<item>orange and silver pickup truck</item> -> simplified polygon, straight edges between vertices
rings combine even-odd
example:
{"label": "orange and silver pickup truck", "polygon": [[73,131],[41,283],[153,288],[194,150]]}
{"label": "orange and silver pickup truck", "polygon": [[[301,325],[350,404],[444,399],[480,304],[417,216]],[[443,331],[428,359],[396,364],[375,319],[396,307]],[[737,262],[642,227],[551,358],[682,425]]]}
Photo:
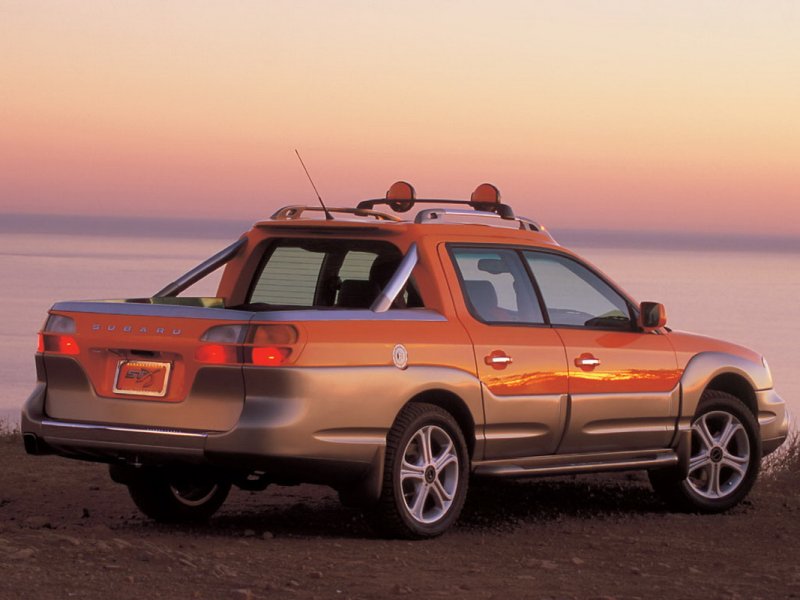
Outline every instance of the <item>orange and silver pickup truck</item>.
{"label": "orange and silver pickup truck", "polygon": [[[471,477],[523,477],[617,470],[647,470],[654,490],[676,509],[718,513],[739,503],[754,485],[762,458],[786,439],[789,417],[762,356],[738,345],[669,329],[662,304],[635,301],[595,267],[558,244],[542,225],[514,214],[491,184],[481,184],[468,200],[421,200],[406,182],[397,182],[384,197],[346,208],[288,206],[251,228],[239,240],[149,298],[105,301],[59,302],[52,307],[40,335],[36,361],[38,381],[21,414],[26,452],[108,463],[112,479],[128,487],[133,501],[147,516],[162,521],[206,520],[222,505],[231,487],[263,489],[270,484],[318,483],[334,487],[345,504],[361,506],[378,529],[388,535],[413,538],[438,536],[459,518]],[[180,294],[219,268],[223,269],[216,298],[188,297]]]}

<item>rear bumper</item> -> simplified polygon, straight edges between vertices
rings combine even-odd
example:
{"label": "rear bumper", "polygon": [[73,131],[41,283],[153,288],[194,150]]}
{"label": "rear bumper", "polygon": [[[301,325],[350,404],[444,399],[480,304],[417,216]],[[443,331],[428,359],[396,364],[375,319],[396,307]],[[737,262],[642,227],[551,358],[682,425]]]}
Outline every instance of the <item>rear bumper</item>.
{"label": "rear bumper", "polygon": [[317,448],[316,454],[298,453],[296,447],[280,443],[287,431],[274,435],[270,434],[276,423],[265,421],[263,408],[258,401],[250,402],[234,428],[227,432],[194,431],[166,428],[127,426],[68,421],[50,418],[45,413],[46,384],[39,382],[22,409],[21,426],[26,451],[30,454],[55,454],[69,458],[98,462],[147,466],[194,465],[244,474],[255,471],[265,471],[273,481],[292,483],[319,483],[336,487],[350,485],[372,477],[374,473],[382,473],[385,438],[377,435],[328,448]]}
{"label": "rear bumper", "polygon": [[[363,367],[269,368],[242,368],[246,396],[238,396],[241,409],[237,420],[225,432],[175,426],[174,421],[159,419],[161,410],[172,408],[151,402],[133,403],[115,409],[113,420],[104,420],[107,411],[91,418],[94,395],[82,392],[73,401],[81,410],[48,415],[48,390],[43,373],[22,412],[22,430],[31,453],[55,453],[67,457],[111,463],[164,465],[190,463],[237,472],[263,471],[275,481],[319,483],[340,487],[366,486],[373,497],[381,493],[386,437],[397,415],[408,400],[428,390],[434,381],[439,389],[466,400],[471,415],[482,415],[480,388],[472,374],[447,367],[411,366],[403,371],[392,366],[367,366]],[[148,422],[126,418],[131,414],[141,415],[148,411]]]}

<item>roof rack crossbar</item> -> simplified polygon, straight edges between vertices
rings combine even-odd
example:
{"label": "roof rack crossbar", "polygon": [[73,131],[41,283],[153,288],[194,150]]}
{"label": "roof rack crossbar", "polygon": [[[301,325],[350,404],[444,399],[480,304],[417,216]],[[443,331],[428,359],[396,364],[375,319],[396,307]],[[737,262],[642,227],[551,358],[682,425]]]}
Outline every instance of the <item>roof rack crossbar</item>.
{"label": "roof rack crossbar", "polygon": [[519,219],[506,219],[494,212],[482,211],[474,211],[459,209],[435,208],[421,210],[416,216],[414,222],[418,224],[426,224],[437,223],[444,224],[448,223],[471,224],[485,225],[497,227],[525,229]]}
{"label": "roof rack crossbar", "polygon": [[[334,208],[330,207],[326,210],[331,213],[335,213],[350,214],[359,217],[373,218],[377,220],[390,221],[396,222],[402,219],[386,213],[365,208],[357,207],[359,208]],[[304,212],[323,212],[323,208],[316,206],[290,205],[282,208],[275,212],[270,218],[272,220],[297,220],[301,219]]]}
{"label": "roof rack crossbar", "polygon": [[[476,202],[469,200],[437,199],[427,199],[413,198],[413,204],[421,203],[430,204],[446,204],[465,205],[473,208],[477,211],[497,213],[502,219],[514,220],[515,216],[511,207],[505,204],[499,203]],[[376,205],[389,205],[398,202],[397,200],[390,200],[386,198],[376,198],[362,201],[357,205],[358,209],[371,209]]]}

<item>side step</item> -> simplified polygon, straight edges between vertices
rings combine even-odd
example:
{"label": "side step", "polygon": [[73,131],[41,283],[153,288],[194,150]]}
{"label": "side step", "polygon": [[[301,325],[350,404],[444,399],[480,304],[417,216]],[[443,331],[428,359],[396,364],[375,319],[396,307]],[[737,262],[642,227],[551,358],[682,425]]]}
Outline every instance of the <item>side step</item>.
{"label": "side step", "polygon": [[673,449],[663,449],[617,452],[569,454],[541,456],[473,462],[473,473],[478,476],[507,477],[522,477],[546,475],[556,475],[605,471],[635,470],[670,467],[679,464],[679,456]]}

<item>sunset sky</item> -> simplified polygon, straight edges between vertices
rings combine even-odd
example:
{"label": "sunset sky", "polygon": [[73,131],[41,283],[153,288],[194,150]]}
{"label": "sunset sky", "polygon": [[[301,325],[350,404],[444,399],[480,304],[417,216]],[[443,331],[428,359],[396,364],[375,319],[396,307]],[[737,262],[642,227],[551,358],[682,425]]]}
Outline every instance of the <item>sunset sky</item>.
{"label": "sunset sky", "polygon": [[402,2],[334,1],[68,1],[0,0],[0,212],[69,213],[260,218],[283,204],[314,202],[314,195],[292,150],[298,147],[327,203],[351,205],[358,199],[381,196],[397,178],[413,182],[420,197],[465,197],[482,181],[494,182],[515,210],[553,226],[800,234],[800,2],[590,2],[406,0]]}

